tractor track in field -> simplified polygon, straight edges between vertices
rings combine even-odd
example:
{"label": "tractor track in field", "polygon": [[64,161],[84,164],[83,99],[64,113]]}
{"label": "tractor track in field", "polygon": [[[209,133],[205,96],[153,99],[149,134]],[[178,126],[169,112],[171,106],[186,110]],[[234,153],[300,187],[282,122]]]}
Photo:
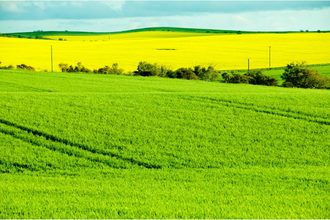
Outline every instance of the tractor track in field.
{"label": "tractor track in field", "polygon": [[[151,164],[141,161],[134,159],[135,158],[124,157],[118,154],[112,152],[99,150],[86,145],[80,144],[75,143],[65,139],[54,136],[41,131],[23,126],[0,118],[0,123],[13,128],[17,129],[21,131],[27,132],[35,137],[41,137],[53,143],[62,144],[70,148],[75,148],[81,150],[86,153],[97,156],[114,158],[122,161],[127,162],[130,164],[135,165],[149,169],[160,169],[162,166],[155,164]],[[60,151],[55,147],[50,147],[44,146],[54,151],[56,151],[67,154],[71,156],[76,156],[84,158],[92,161],[93,162],[99,162],[104,163],[109,166],[111,165],[104,160],[101,160],[97,158],[92,158],[80,155],[75,154],[74,152],[70,152],[70,149]],[[0,132],[14,137],[26,142],[31,143],[35,145],[40,146],[38,142],[31,139],[27,140],[21,137],[14,132],[10,132],[0,128]]]}
{"label": "tractor track in field", "polygon": [[3,129],[0,127],[0,133],[7,135],[20,140],[26,143],[33,145],[33,146],[42,147],[46,148],[55,152],[61,153],[66,155],[80,158],[88,160],[92,162],[95,162],[104,164],[110,167],[117,168],[110,163],[104,160],[102,160],[98,158],[94,158],[90,156],[82,155],[80,154],[82,153],[73,152],[72,149],[64,149],[63,147],[57,146],[56,147],[56,143],[52,142],[49,143],[53,144],[49,146],[44,144],[40,144],[36,139],[35,141],[36,136],[29,138],[20,136],[19,134],[13,131],[10,131]]}
{"label": "tractor track in field", "polygon": [[330,125],[330,121],[327,120],[327,119],[311,115],[304,113],[296,112],[292,112],[279,109],[261,106],[245,103],[235,102],[235,101],[216,98],[207,97],[187,96],[189,97],[186,96],[182,97],[178,97],[185,100],[194,101],[210,101],[214,103],[214,104],[241,109],[253,111],[259,113],[263,113],[267,114],[280,116],[295,119],[302,120],[323,125]]}
{"label": "tractor track in field", "polygon": [[52,90],[39,88],[30,86],[24,85],[17,83],[2,81],[0,81],[0,84],[11,85],[15,87],[15,88],[19,88],[28,89],[28,91],[32,91],[31,90],[35,92],[53,92]]}
{"label": "tractor track in field", "polygon": [[[38,171],[38,169],[28,164],[26,164],[15,162],[6,162],[0,159],[0,165],[4,165],[7,166],[9,165],[13,167],[18,171],[22,172],[24,170],[34,171]],[[6,171],[0,170],[0,173],[5,173],[10,171]]]}

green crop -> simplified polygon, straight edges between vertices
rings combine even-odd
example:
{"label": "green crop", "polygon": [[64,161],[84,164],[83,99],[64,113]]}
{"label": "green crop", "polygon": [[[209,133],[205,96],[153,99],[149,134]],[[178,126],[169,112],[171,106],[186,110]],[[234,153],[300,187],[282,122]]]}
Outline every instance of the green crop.
{"label": "green crop", "polygon": [[326,90],[296,89],[246,85],[234,85],[215,82],[192,81],[152,77],[148,78],[124,76],[79,74],[41,73],[1,70],[0,78],[0,218],[329,218],[329,197],[330,92]]}

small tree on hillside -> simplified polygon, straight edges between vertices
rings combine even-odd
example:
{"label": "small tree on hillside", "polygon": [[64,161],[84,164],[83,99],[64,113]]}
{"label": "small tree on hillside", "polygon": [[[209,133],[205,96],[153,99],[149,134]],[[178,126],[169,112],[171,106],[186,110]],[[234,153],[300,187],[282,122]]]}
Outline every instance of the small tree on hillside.
{"label": "small tree on hillside", "polygon": [[288,87],[309,88],[327,88],[330,86],[329,83],[329,78],[323,77],[315,70],[312,70],[308,68],[305,64],[306,63],[289,63],[286,68],[284,72],[281,77],[284,81],[283,86]]}
{"label": "small tree on hillside", "polygon": [[67,72],[67,71],[69,67],[69,65],[64,63],[61,63],[58,65],[62,72]]}
{"label": "small tree on hillside", "polygon": [[136,74],[134,75],[147,76],[154,76],[158,75],[158,66],[155,64],[148,63],[146,62],[140,62],[138,65],[137,69],[134,73]]}

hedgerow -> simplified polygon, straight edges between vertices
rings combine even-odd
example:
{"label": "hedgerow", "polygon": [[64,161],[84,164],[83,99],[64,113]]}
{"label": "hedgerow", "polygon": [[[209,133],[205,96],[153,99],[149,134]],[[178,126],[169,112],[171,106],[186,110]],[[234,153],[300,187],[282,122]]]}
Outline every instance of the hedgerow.
{"label": "hedgerow", "polygon": [[258,71],[254,71],[247,73],[243,74],[233,73],[223,73],[222,76],[224,80],[224,82],[229,83],[242,83],[258,85],[275,86],[277,85],[277,81],[275,78],[268,76],[264,75],[259,69]]}
{"label": "hedgerow", "polygon": [[[241,83],[258,85],[275,86],[279,85],[277,79],[263,74],[261,70],[251,71],[244,74],[240,74],[236,72],[225,72],[221,74],[212,65],[205,67],[206,66],[197,65],[192,68],[190,67],[183,67],[173,70],[163,65],[160,65],[156,63],[150,63],[143,61],[138,63],[138,65],[136,70],[131,74],[135,76],[155,76],[169,78],[174,78],[192,80],[220,81],[220,75],[225,83]],[[284,81],[282,86],[287,87],[310,88],[324,89],[330,87],[330,78],[322,76],[315,70],[311,70],[303,63],[289,63],[286,67],[281,77]],[[116,75],[124,74],[124,70],[119,67],[118,63],[114,63],[110,66],[106,66],[92,70],[86,67],[80,62],[75,65],[71,65],[64,63],[60,63],[58,66],[62,72],[81,72],[99,74],[118,74]],[[16,66],[17,69],[36,71],[33,67],[25,64],[21,64]],[[2,66],[0,61],[0,69],[15,69],[15,67],[11,65],[6,66]]]}
{"label": "hedgerow", "polygon": [[119,67],[118,63],[113,63],[111,67],[107,66],[103,67],[93,71],[93,73],[110,74],[115,74],[120,75],[118,74],[123,74],[123,69],[119,68]]}
{"label": "hedgerow", "polygon": [[5,66],[1,66],[2,62],[0,60],[0,69],[14,69],[14,66],[12,65]]}
{"label": "hedgerow", "polygon": [[192,68],[181,67],[174,71],[162,65],[154,64],[146,62],[139,62],[138,66],[136,71],[134,71],[134,75],[143,76],[155,76],[171,78],[176,78],[192,80],[198,80],[196,79],[204,80],[208,80],[212,81],[217,79],[219,74],[218,73],[214,68],[213,66],[203,67],[199,65]]}
{"label": "hedgerow", "polygon": [[62,72],[83,72],[88,73],[92,72],[92,71],[84,66],[83,66],[81,62],[78,62],[76,66],[72,66],[72,65],[69,66],[68,64],[62,63],[59,64],[59,68],[60,68]]}

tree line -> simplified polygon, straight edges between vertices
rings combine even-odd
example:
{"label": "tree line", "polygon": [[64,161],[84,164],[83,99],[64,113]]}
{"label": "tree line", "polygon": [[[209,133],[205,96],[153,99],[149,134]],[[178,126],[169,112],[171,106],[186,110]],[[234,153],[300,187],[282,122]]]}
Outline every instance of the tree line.
{"label": "tree line", "polygon": [[[147,77],[152,76],[192,80],[218,81],[228,83],[240,83],[257,85],[278,86],[278,81],[274,77],[266,75],[260,70],[249,71],[243,74],[234,71],[226,72],[215,70],[214,66],[205,66],[197,65],[193,67],[183,67],[173,70],[163,65],[160,65],[156,63],[149,63],[144,61],[139,63],[136,70],[130,75]],[[287,87],[307,88],[328,89],[330,88],[330,78],[322,76],[315,70],[309,68],[304,62],[300,63],[290,63],[285,67],[281,77],[284,81],[282,86]],[[70,65],[60,62],[59,67],[62,72],[72,73],[79,72],[101,74],[125,74],[123,69],[119,68],[118,63],[92,70],[86,67],[80,62],[75,65]],[[31,66],[20,64],[15,67],[18,69],[34,71],[35,69]],[[0,61],[0,69],[14,69],[13,65],[6,66],[2,66]]]}

